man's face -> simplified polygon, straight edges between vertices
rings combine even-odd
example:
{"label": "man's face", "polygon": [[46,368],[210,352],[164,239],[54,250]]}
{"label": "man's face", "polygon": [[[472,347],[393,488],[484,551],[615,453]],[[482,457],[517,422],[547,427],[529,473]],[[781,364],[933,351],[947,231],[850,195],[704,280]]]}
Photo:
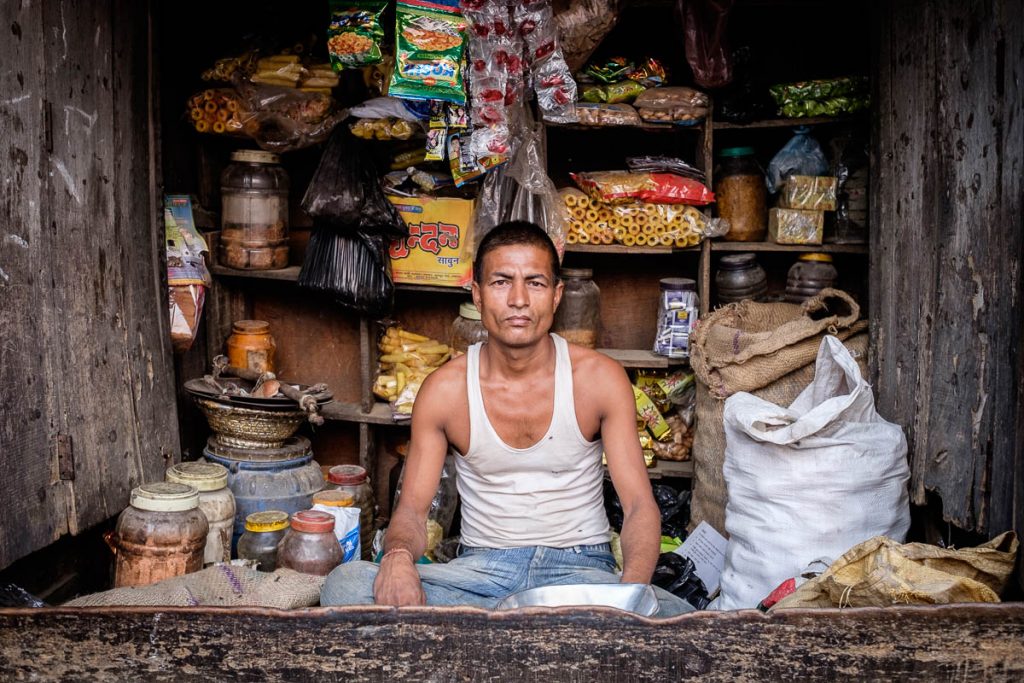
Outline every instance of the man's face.
{"label": "man's face", "polygon": [[563,286],[561,282],[554,282],[548,251],[532,245],[501,246],[485,255],[480,276],[473,284],[473,297],[490,339],[508,347],[525,347],[537,343],[549,332],[555,311],[561,298]]}

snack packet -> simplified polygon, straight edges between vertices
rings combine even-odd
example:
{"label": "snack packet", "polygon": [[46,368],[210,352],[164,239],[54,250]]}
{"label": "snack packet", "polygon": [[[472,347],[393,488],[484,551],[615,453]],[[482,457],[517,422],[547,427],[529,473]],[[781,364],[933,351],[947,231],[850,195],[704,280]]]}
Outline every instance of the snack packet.
{"label": "snack packet", "polygon": [[382,58],[380,47],[384,34],[380,21],[381,14],[387,5],[387,0],[329,0],[331,16],[328,31],[327,47],[332,67],[339,71],[345,68],[360,67],[379,63]]}
{"label": "snack packet", "polygon": [[421,0],[401,0],[397,6],[396,28],[397,42],[397,62],[389,88],[389,94],[402,98],[439,100],[461,104],[466,104],[463,68],[466,37],[466,23],[461,15],[455,0],[438,0],[432,3]]}
{"label": "snack packet", "polygon": [[669,173],[646,172],[636,173],[625,171],[606,171],[601,172],[569,174],[579,187],[594,200],[613,204],[637,201],[666,204],[687,204],[700,206],[714,202],[714,194],[703,184],[696,180]]}

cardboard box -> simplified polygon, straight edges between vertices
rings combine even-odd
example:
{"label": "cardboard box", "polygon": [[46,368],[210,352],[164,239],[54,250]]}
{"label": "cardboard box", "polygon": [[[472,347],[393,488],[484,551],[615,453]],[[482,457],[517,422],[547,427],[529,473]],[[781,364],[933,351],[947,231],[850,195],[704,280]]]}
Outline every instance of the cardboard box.
{"label": "cardboard box", "polygon": [[471,231],[474,203],[470,199],[419,197],[415,198],[389,197],[390,201],[397,207],[410,232],[409,238],[393,241],[389,250],[394,283],[460,287],[468,286],[472,278],[472,238]]}

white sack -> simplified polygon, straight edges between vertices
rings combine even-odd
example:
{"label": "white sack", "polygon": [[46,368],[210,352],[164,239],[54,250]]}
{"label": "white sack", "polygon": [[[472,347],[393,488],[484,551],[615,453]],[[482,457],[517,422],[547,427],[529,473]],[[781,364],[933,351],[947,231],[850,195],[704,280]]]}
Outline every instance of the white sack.
{"label": "white sack", "polygon": [[814,380],[787,409],[742,392],[735,394],[725,401],[724,418],[726,449],[723,471],[728,495],[725,526],[730,536],[721,583],[720,609],[753,608],[785,579],[795,576],[811,561],[820,557],[837,558],[853,546],[875,536],[886,536],[903,543],[909,524],[907,444],[901,427],[885,420],[876,412],[870,385],[862,378],[856,362],[836,336],[825,336],[818,351]]}

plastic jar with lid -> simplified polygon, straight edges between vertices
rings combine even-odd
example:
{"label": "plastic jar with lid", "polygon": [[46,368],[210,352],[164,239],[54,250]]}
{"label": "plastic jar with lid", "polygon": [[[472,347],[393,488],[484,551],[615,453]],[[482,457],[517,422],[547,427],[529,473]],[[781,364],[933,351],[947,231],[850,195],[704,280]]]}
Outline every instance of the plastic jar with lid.
{"label": "plastic jar with lid", "polygon": [[215,463],[197,462],[185,462],[173,466],[167,469],[165,476],[166,481],[194,486],[199,491],[199,508],[207,518],[209,529],[204,554],[204,563],[228,562],[231,558],[231,544],[234,524],[235,508],[234,496],[227,486],[228,480],[227,468]]}
{"label": "plastic jar with lid", "polygon": [[199,507],[199,493],[194,487],[177,483],[160,482],[141,485],[131,491],[130,504],[120,515],[116,524],[113,546],[115,550],[115,587],[148,585],[169,578],[201,570],[209,527],[206,517]]}
{"label": "plastic jar with lid", "polygon": [[590,348],[597,348],[602,328],[600,290],[592,279],[594,272],[590,269],[563,268],[560,275],[564,285],[562,298],[554,317],[551,331],[557,333],[571,343]]}
{"label": "plastic jar with lid", "polygon": [[658,314],[658,325],[653,350],[657,354],[675,358],[686,358],[689,354],[689,337],[697,321],[699,313],[699,301],[694,280],[686,278],[666,278],[659,281],[660,290]]}
{"label": "plastic jar with lid", "polygon": [[456,353],[466,353],[468,347],[479,342],[486,342],[488,334],[481,320],[481,315],[472,302],[462,302],[459,308],[459,316],[455,318],[451,326],[450,345]]}
{"label": "plastic jar with lid", "polygon": [[756,161],[753,147],[729,147],[719,151],[719,163],[714,171],[716,200],[719,216],[730,221],[730,229],[723,239],[727,241],[763,241],[767,230],[767,191],[764,172]]}
{"label": "plastic jar with lid", "polygon": [[249,514],[245,520],[245,530],[237,542],[237,553],[239,559],[252,560],[257,562],[257,569],[266,572],[273,572],[277,567],[277,550],[289,527],[289,514],[283,511],[266,511]]}
{"label": "plastic jar with lid", "polygon": [[334,534],[335,519],[333,515],[319,510],[308,510],[295,513],[291,518],[290,527],[278,547],[277,556],[277,568],[289,568],[302,573],[325,576],[342,562],[343,554]]}
{"label": "plastic jar with lid", "polygon": [[807,253],[800,256],[797,262],[790,267],[787,277],[785,300],[792,303],[801,303],[807,299],[818,294],[822,289],[834,287],[838,276],[837,270],[832,263],[832,256],[822,253]]}
{"label": "plastic jar with lid", "polygon": [[334,534],[343,552],[343,563],[361,559],[360,516],[360,509],[354,506],[354,499],[349,493],[334,489],[330,489],[314,494],[312,501],[314,510],[319,510],[330,514],[335,517]]}
{"label": "plastic jar with lid", "polygon": [[229,362],[232,366],[251,369],[260,372],[276,372],[276,343],[270,332],[270,326],[268,322],[257,320],[237,320],[232,325],[232,333],[228,338],[226,344]]}
{"label": "plastic jar with lid", "polygon": [[331,468],[328,472],[328,484],[326,488],[341,491],[350,495],[353,499],[353,506],[360,509],[360,537],[362,553],[362,559],[369,559],[371,554],[373,528],[376,512],[375,499],[370,480],[366,471],[363,467],[356,465],[338,465]]}
{"label": "plastic jar with lid", "polygon": [[252,270],[284,269],[288,264],[288,205],[289,179],[276,154],[262,151],[243,150],[231,153],[231,162],[221,174],[221,231],[219,241],[219,262],[228,267]]}
{"label": "plastic jar with lid", "polygon": [[744,300],[763,301],[767,298],[767,276],[763,268],[758,263],[754,253],[741,253],[723,256],[719,261],[719,266],[715,279],[717,294],[717,301],[720,306]]}

